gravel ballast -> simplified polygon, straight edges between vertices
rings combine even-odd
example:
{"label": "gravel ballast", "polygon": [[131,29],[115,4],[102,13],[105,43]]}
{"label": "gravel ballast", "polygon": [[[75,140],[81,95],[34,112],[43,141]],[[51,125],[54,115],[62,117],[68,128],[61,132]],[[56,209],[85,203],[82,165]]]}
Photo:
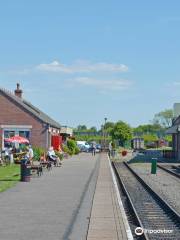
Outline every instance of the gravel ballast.
{"label": "gravel ballast", "polygon": [[162,170],[158,168],[157,169],[157,174],[151,174],[151,164],[147,163],[146,164],[142,163],[138,164],[130,164],[130,165],[140,176],[143,180],[151,186],[153,190],[157,193],[166,201],[180,214],[180,179],[177,178]]}

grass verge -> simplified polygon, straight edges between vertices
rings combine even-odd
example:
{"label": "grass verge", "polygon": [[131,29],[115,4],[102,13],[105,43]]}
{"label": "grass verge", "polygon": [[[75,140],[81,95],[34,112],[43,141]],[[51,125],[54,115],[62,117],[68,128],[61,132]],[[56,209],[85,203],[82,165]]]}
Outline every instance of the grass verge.
{"label": "grass verge", "polygon": [[12,164],[14,165],[5,166],[1,166],[0,169],[0,192],[2,192],[12,187],[20,181],[20,165],[18,165]]}

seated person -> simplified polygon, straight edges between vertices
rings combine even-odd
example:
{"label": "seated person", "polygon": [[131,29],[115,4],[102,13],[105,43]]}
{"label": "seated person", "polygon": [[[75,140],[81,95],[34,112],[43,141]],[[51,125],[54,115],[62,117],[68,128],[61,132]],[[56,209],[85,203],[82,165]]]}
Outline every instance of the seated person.
{"label": "seated person", "polygon": [[16,154],[17,152],[17,150],[15,146],[13,146],[12,151],[13,154]]}
{"label": "seated person", "polygon": [[3,165],[4,164],[3,161],[1,154],[1,151],[0,154],[0,165]]}
{"label": "seated person", "polygon": [[56,155],[54,151],[53,147],[50,147],[48,151],[47,155],[49,159],[49,161],[53,162],[55,166],[60,166],[61,164],[59,157],[57,156]]}
{"label": "seated person", "polygon": [[45,154],[43,154],[45,153],[41,154],[40,158],[40,162],[43,162],[41,163],[46,162]]}

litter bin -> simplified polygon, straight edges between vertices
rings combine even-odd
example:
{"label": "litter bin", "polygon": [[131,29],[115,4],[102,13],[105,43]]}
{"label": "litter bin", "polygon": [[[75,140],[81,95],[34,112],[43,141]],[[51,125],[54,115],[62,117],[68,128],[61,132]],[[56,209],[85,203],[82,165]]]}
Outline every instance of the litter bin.
{"label": "litter bin", "polygon": [[24,182],[30,182],[31,172],[31,166],[27,164],[27,159],[22,159],[21,162],[21,181]]}
{"label": "litter bin", "polygon": [[151,174],[156,174],[157,170],[157,158],[152,158],[151,167]]}

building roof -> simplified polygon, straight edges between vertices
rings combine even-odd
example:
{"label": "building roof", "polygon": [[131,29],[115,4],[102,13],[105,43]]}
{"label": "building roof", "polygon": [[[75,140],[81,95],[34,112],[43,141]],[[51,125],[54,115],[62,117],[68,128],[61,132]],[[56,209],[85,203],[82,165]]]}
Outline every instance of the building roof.
{"label": "building roof", "polygon": [[167,134],[174,134],[178,132],[178,125],[175,125],[169,128],[164,132]]}
{"label": "building roof", "polygon": [[172,124],[173,125],[164,132],[167,134],[178,134],[176,133],[180,132],[180,114],[178,117],[177,115],[174,119],[173,117]]}
{"label": "building roof", "polygon": [[51,118],[46,114],[40,110],[36,107],[34,106],[29,102],[22,98],[16,96],[11,92],[5,89],[1,88],[0,89],[0,94],[2,94],[14,102],[19,105],[34,116],[43,122],[48,124],[53,127],[57,128],[61,128],[61,125],[57,122]]}
{"label": "building roof", "polygon": [[61,133],[62,134],[66,134],[72,136],[73,133],[73,129],[69,127],[65,126],[61,126],[60,134]]}

